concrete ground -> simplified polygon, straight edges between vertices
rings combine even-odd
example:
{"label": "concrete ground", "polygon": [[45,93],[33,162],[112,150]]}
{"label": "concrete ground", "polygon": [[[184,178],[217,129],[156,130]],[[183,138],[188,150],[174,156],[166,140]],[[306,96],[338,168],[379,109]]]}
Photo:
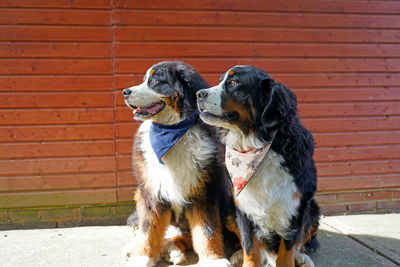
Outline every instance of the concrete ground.
{"label": "concrete ground", "polygon": [[[32,230],[20,230],[0,231],[0,266],[14,267],[21,266],[39,267],[50,266],[64,267],[77,266],[125,266],[125,261],[121,254],[122,247],[131,241],[133,237],[132,230],[126,226],[107,226],[105,227],[89,227],[67,228]],[[321,246],[319,251],[312,256],[315,266],[339,267],[350,266],[359,267],[366,266],[370,267],[377,266],[400,266],[400,214],[382,214],[378,215],[355,215],[322,217],[320,230],[318,235]],[[157,266],[169,266],[165,262]]]}

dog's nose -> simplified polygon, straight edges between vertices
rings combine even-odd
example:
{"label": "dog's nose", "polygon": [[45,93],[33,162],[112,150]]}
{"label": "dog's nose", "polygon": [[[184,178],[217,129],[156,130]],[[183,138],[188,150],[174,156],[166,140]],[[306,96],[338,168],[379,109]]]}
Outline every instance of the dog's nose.
{"label": "dog's nose", "polygon": [[197,92],[197,98],[202,99],[200,98],[205,98],[209,95],[208,94],[205,90],[201,90]]}
{"label": "dog's nose", "polygon": [[129,95],[130,95],[132,91],[128,88],[123,90],[123,94],[125,98],[129,97]]}

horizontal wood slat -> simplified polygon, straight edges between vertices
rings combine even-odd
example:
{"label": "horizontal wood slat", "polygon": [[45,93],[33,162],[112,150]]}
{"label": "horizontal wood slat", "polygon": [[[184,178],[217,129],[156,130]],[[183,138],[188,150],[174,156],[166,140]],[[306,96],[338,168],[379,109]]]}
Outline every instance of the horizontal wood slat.
{"label": "horizontal wood slat", "polygon": [[[265,70],[271,73],[316,73],[327,72],[331,73],[338,72],[344,73],[345,72],[400,72],[400,59],[336,59],[317,58],[313,59],[298,58],[290,59],[281,58],[279,59],[261,59],[257,58],[251,59],[234,59],[230,58],[224,59],[193,59],[190,58],[182,60],[186,63],[193,66],[202,74],[213,72],[220,74],[235,65],[252,65]],[[115,60],[115,72],[130,74],[144,73],[145,69],[143,66],[151,66],[161,60],[157,59],[148,59],[123,58]],[[164,60],[175,60],[173,58]]]}
{"label": "horizontal wood slat", "polygon": [[15,91],[26,91],[30,92],[35,91],[84,91],[82,90],[91,91],[108,91],[112,86],[112,77],[108,76],[35,76],[24,76],[20,75],[15,77],[0,76],[0,92]]}
{"label": "horizontal wood slat", "polygon": [[53,26],[0,26],[0,41],[50,41],[48,40],[57,41],[100,41],[111,42],[112,38],[111,29],[108,27],[75,27]]}
{"label": "horizontal wood slat", "polygon": [[0,144],[0,159],[7,159],[32,158],[64,157],[79,156],[95,156],[114,155],[115,151],[114,140],[108,141],[87,141],[55,143],[42,142],[40,143],[24,143],[4,144]]}
{"label": "horizontal wood slat", "polygon": [[0,60],[0,73],[11,73],[14,75],[19,74],[23,75],[28,74],[39,74],[37,75],[46,74],[75,74],[79,75],[98,74],[111,74],[112,66],[111,60],[64,60],[17,60],[13,59],[11,60]]}
{"label": "horizontal wood slat", "polygon": [[399,130],[400,121],[400,117],[381,117],[350,118],[346,119],[342,118],[334,118],[328,119],[324,118],[312,119],[303,119],[304,124],[314,133],[335,132],[363,131],[380,130]]}
{"label": "horizontal wood slat", "polygon": [[134,26],[130,27],[121,27],[116,29],[114,33],[115,41],[186,41],[211,42],[215,41],[228,42],[271,42],[310,43],[310,40],[313,44],[324,43],[366,43],[370,42],[377,43],[398,43],[400,39],[399,30],[380,30],[348,29],[344,30],[338,29],[332,29],[328,31],[324,29],[273,29],[267,28],[263,29],[257,28],[237,28],[195,27],[143,27]]}
{"label": "horizontal wood slat", "polygon": [[51,141],[74,140],[87,140],[110,139],[114,138],[114,125],[110,123],[109,125],[63,125],[59,126],[53,125],[46,126],[42,125],[10,127],[8,126],[2,126],[0,129],[0,142],[16,142],[39,141]]}
{"label": "horizontal wood slat", "polygon": [[318,182],[318,191],[334,191],[353,190],[354,188],[361,189],[378,188],[382,188],[399,187],[399,178],[400,174],[379,174],[381,175],[359,176],[338,177],[328,178],[320,178]]}
{"label": "horizontal wood slat", "polygon": [[6,24],[49,25],[94,25],[98,26],[103,25],[110,25],[111,16],[109,11],[103,11],[71,10],[58,10],[55,13],[54,10],[32,9],[22,9],[4,9],[0,10],[0,24]]}
{"label": "horizontal wood slat", "polygon": [[336,58],[337,57],[344,58],[373,58],[396,57],[400,57],[400,44],[394,44],[321,44],[317,46],[313,44],[269,44],[249,43],[245,45],[241,43],[175,43],[171,42],[161,43],[135,42],[137,43],[115,43],[115,57],[127,57],[150,58],[155,57],[159,58],[172,57],[215,57],[219,58],[230,57],[311,57]]}
{"label": "horizontal wood slat", "polygon": [[343,146],[360,145],[372,145],[395,144],[400,144],[400,130],[396,131],[392,131],[372,132],[356,132],[334,133],[314,133],[314,137],[317,147]]}
{"label": "horizontal wood slat", "polygon": [[115,186],[115,173],[97,173],[95,174],[85,174],[63,175],[50,175],[32,176],[10,177],[0,177],[0,185],[1,191],[9,192],[20,191],[51,190],[79,189],[88,188],[92,188],[94,185],[96,188],[105,187],[111,187]]}
{"label": "horizontal wood slat", "polygon": [[111,58],[112,52],[112,47],[106,43],[85,43],[81,42],[67,43],[53,43],[49,42],[45,43],[31,42],[4,42],[0,44],[0,54],[1,58],[65,58]]}
{"label": "horizontal wood slat", "polygon": [[393,1],[370,1],[366,2],[358,1],[349,1],[341,0],[331,1],[311,0],[301,1],[283,0],[276,2],[264,1],[262,0],[252,1],[216,2],[212,0],[202,1],[188,1],[180,0],[164,1],[160,0],[150,1],[133,0],[135,1],[115,0],[112,5],[117,8],[151,9],[181,10],[223,10],[246,11],[250,10],[259,12],[263,11],[268,12],[307,12],[330,13],[349,13],[394,14],[400,7],[400,3]]}
{"label": "horizontal wood slat", "polygon": [[243,11],[239,12],[231,11],[205,11],[143,10],[114,10],[113,17],[114,24],[120,25],[157,26],[161,25],[168,26],[224,26],[247,27],[291,27],[302,28],[306,27],[319,28],[396,28],[400,28],[400,18],[396,15],[351,14],[346,14],[345,17],[341,14],[289,13],[283,12],[279,13],[267,12],[251,12]]}
{"label": "horizontal wood slat", "polygon": [[19,7],[42,8],[69,8],[96,9],[94,8],[103,9],[109,9],[111,6],[109,0],[98,0],[94,1],[90,0],[81,0],[77,1],[65,0],[34,0],[30,1],[20,0],[5,0],[0,2],[0,7]]}
{"label": "horizontal wood slat", "polygon": [[44,159],[11,160],[1,160],[0,165],[1,175],[8,176],[21,176],[32,175],[55,174],[64,174],[73,173],[80,174],[90,172],[96,172],[98,173],[115,171],[115,162],[114,157],[97,157],[75,158],[66,158]]}
{"label": "horizontal wood slat", "polygon": [[0,111],[0,124],[5,125],[23,125],[28,124],[35,125],[39,124],[44,125],[63,124],[74,123],[78,124],[103,123],[110,123],[114,121],[114,115],[112,109],[80,109],[66,110],[56,109],[46,110],[32,109],[27,111],[21,110],[4,110]]}
{"label": "horizontal wood slat", "polygon": [[394,174],[392,173],[400,174],[400,160],[382,160],[380,161],[368,161],[346,162],[324,163],[317,163],[318,173],[319,177],[330,176],[346,176],[355,175],[378,174]]}
{"label": "horizontal wood slat", "polygon": [[116,198],[115,189],[105,189],[100,190],[96,190],[76,191],[46,192],[16,193],[0,194],[0,208],[7,208],[30,207],[36,207],[45,206],[51,203],[51,205],[75,205],[105,203],[109,203],[116,202]]}
{"label": "horizontal wood slat", "polygon": [[107,92],[83,93],[73,92],[75,93],[63,93],[58,93],[0,93],[0,109],[9,108],[7,109],[18,108],[69,108],[75,107],[80,108],[103,107],[113,107],[114,104],[112,94]]}
{"label": "horizontal wood slat", "polygon": [[320,148],[315,151],[315,158],[317,162],[331,162],[340,161],[363,160],[368,160],[395,159],[400,159],[400,145],[392,145],[378,146],[365,146],[329,148]]}

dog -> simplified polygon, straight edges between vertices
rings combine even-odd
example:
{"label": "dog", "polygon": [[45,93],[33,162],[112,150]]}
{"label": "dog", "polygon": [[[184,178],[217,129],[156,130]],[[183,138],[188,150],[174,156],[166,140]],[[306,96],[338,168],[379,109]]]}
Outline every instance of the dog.
{"label": "dog", "polygon": [[200,74],[193,68],[181,62],[166,61],[155,64],[148,69],[141,84],[122,90],[126,105],[133,109],[134,118],[142,122],[135,136],[134,144],[133,169],[137,173],[138,187],[135,196],[139,226],[135,248],[128,253],[130,263],[136,266],[153,266],[162,253],[164,244],[163,237],[168,225],[176,225],[183,233],[183,237],[172,239],[175,248],[182,251],[171,251],[171,260],[175,265],[184,261],[184,254],[193,242],[193,247],[198,256],[200,264],[214,266],[231,266],[224,254],[223,233],[227,219],[234,220],[235,206],[230,188],[232,185],[223,162],[223,146],[216,137],[214,128],[202,122],[198,117],[196,101],[196,92],[200,89],[209,87]]}
{"label": "dog", "polygon": [[222,127],[221,140],[226,146],[226,162],[234,186],[237,217],[243,251],[243,266],[296,266],[315,266],[307,254],[318,247],[316,235],[319,224],[320,210],[314,198],[316,190],[316,167],[313,159],[314,143],[312,135],[300,122],[297,112],[297,101],[295,93],[282,84],[273,80],[267,73],[253,66],[234,66],[221,77],[219,85],[210,88],[197,91],[197,101],[201,119],[211,125]]}

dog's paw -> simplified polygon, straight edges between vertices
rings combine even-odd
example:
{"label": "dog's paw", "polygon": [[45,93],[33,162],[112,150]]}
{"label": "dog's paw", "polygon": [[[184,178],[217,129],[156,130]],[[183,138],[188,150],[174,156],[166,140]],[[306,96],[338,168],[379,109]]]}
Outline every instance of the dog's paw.
{"label": "dog's paw", "polygon": [[233,254],[232,255],[230,258],[230,263],[231,263],[233,267],[241,267],[243,264],[243,250],[239,250],[237,251]]}
{"label": "dog's paw", "polygon": [[303,253],[297,251],[295,255],[295,266],[298,267],[314,267],[314,263],[313,262],[309,256]]}
{"label": "dog's paw", "polygon": [[154,261],[150,258],[147,256],[130,256],[128,259],[127,265],[125,266],[130,267],[150,267],[154,266]]}
{"label": "dog's paw", "polygon": [[121,253],[122,259],[123,257],[126,261],[130,257],[133,250],[135,246],[135,243],[133,242],[131,242],[129,243],[122,248]]}
{"label": "dog's paw", "polygon": [[186,262],[186,256],[184,252],[172,242],[168,244],[166,250],[166,260],[174,264],[175,265],[183,263],[185,260]]}
{"label": "dog's paw", "polygon": [[231,263],[226,259],[222,258],[221,259],[209,260],[203,260],[198,263],[198,266],[205,267],[232,267]]}

